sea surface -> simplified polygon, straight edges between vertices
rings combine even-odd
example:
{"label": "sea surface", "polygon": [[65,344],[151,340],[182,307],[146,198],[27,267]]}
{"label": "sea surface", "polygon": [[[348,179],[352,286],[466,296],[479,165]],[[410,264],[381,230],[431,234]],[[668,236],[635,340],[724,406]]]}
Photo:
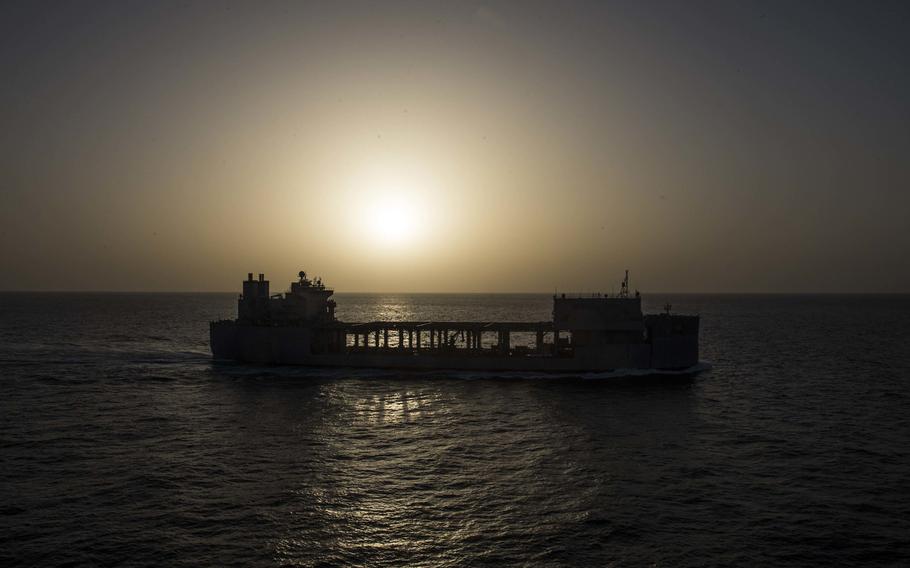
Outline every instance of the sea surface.
{"label": "sea surface", "polygon": [[[835,296],[645,295],[648,311],[659,311],[668,300],[675,312],[702,314],[701,355],[713,368],[693,378],[615,379],[599,376],[567,377],[329,370],[214,364],[208,350],[208,321],[234,316],[236,294],[109,294],[0,293],[0,565],[311,566],[809,566],[910,566],[910,296]],[[344,320],[395,319],[547,320],[552,298],[543,295],[338,295],[339,315]]]}

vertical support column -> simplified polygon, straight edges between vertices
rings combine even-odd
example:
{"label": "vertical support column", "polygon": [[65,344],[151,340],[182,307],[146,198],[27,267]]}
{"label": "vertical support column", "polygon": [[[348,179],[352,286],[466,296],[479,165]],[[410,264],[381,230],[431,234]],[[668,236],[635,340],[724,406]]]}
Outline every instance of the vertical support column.
{"label": "vertical support column", "polygon": [[510,330],[506,329],[499,329],[499,346],[500,352],[504,355],[508,355],[510,350]]}
{"label": "vertical support column", "polygon": [[554,329],[554,355],[557,355],[559,352],[559,333],[560,333],[558,329]]}
{"label": "vertical support column", "polygon": [[538,327],[536,334],[536,349],[538,353],[542,352],[543,350],[544,336],[542,328]]}
{"label": "vertical support column", "polygon": [[388,328],[384,328],[383,331],[383,347],[388,349],[389,345],[389,332]]}
{"label": "vertical support column", "polygon": [[404,334],[405,332],[403,327],[399,327],[398,330],[398,346],[399,350],[403,350],[404,348]]}

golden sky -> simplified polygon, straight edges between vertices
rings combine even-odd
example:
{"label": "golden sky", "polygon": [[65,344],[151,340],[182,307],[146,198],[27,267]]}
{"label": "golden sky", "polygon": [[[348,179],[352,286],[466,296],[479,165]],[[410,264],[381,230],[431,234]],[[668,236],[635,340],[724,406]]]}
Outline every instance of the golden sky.
{"label": "golden sky", "polygon": [[220,3],[6,4],[2,23],[2,193],[0,197],[0,259],[7,275],[1,289],[235,291],[247,272],[264,272],[280,288],[303,268],[341,291],[464,292],[610,290],[628,267],[642,291],[717,292],[910,291],[910,206],[908,41],[894,12],[905,12],[901,4],[848,5],[769,3],[502,3],[436,2]]}

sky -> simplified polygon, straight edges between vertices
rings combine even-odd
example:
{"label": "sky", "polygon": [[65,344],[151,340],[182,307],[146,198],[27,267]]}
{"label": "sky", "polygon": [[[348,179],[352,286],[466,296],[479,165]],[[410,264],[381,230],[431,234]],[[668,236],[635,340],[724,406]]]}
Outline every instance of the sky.
{"label": "sky", "polygon": [[610,291],[629,268],[633,286],[646,292],[910,292],[910,4],[903,2],[217,2],[27,2],[0,3],[0,260],[4,290],[238,291],[248,272],[265,273],[276,291],[303,269],[341,292],[495,292]]}

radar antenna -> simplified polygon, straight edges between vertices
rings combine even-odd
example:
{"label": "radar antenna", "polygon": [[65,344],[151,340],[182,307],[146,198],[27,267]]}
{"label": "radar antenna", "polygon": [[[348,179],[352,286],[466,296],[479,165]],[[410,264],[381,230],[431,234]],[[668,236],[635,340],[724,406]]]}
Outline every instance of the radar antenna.
{"label": "radar antenna", "polygon": [[619,297],[623,298],[627,298],[629,294],[629,271],[625,269],[625,276],[622,282]]}

